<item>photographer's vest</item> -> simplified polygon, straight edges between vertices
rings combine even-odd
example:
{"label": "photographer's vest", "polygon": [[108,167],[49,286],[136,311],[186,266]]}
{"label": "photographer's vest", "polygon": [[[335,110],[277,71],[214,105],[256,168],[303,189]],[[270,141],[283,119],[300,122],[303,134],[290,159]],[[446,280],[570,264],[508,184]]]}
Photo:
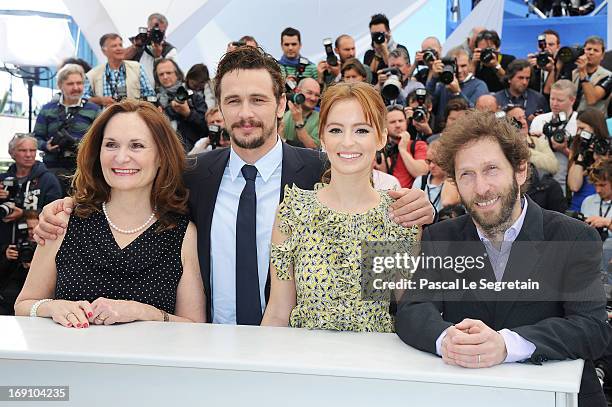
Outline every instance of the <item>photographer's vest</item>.
{"label": "photographer's vest", "polygon": [[[127,98],[140,99],[141,95],[140,82],[140,64],[137,62],[125,60],[123,64],[125,68],[126,84]],[[91,96],[101,97],[102,96],[113,96],[111,95],[104,95],[104,88],[105,72],[107,64],[103,64],[97,66],[89,71],[86,75],[89,81],[91,88]]]}
{"label": "photographer's vest", "polygon": [[[572,82],[576,85],[578,96],[574,108],[577,112],[581,112],[588,107],[592,107],[600,111],[605,115],[607,115],[608,106],[610,97],[605,97],[597,102],[593,105],[588,105],[586,98],[582,90],[582,86],[579,82],[578,70],[577,69],[572,72]],[[612,75],[612,73],[601,66],[599,66],[597,70],[587,77],[590,83],[595,87],[600,81],[608,76]]]}

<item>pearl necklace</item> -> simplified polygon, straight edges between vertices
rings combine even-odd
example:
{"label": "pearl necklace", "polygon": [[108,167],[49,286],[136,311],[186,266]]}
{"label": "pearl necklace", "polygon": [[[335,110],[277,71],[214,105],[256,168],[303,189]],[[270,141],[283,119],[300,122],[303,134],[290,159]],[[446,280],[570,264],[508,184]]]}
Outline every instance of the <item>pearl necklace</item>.
{"label": "pearl necklace", "polygon": [[132,229],[128,230],[122,229],[118,227],[111,221],[107,211],[106,204],[104,201],[102,205],[103,212],[108,223],[111,228],[123,234],[133,234],[138,232],[145,228],[151,221],[155,215],[155,210],[151,215],[145,222],[144,224],[139,227]]}

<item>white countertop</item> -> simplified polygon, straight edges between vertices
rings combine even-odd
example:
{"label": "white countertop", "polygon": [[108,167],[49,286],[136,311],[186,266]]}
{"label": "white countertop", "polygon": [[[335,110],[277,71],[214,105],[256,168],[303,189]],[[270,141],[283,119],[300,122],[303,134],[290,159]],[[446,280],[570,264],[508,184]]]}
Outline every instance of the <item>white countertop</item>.
{"label": "white countertop", "polygon": [[17,359],[179,367],[332,376],[470,385],[576,393],[579,389],[583,360],[547,362],[541,365],[511,363],[486,369],[468,369],[444,364],[440,358],[407,346],[394,334],[311,331],[303,329],[175,323],[143,322],[111,326],[92,326],[86,329],[65,328],[48,319],[38,318],[0,316],[0,364],[2,359]]}

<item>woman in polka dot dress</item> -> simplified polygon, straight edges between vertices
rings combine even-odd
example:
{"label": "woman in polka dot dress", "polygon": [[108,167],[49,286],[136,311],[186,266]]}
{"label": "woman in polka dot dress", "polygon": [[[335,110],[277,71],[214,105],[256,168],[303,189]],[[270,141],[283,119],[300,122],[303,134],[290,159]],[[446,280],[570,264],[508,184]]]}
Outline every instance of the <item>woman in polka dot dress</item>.
{"label": "woman in polka dot dress", "polygon": [[47,317],[66,327],[86,328],[91,324],[105,325],[141,320],[156,321],[205,322],[205,297],[198,264],[196,228],[187,218],[187,191],[182,181],[182,174],[186,164],[181,143],[167,121],[152,104],[144,102],[126,101],[110,106],[100,115],[82,141],[77,158],[78,167],[73,183],[76,206],[73,215],[63,214],[67,227],[66,234],[37,248],[25,285],[16,302],[16,315]]}

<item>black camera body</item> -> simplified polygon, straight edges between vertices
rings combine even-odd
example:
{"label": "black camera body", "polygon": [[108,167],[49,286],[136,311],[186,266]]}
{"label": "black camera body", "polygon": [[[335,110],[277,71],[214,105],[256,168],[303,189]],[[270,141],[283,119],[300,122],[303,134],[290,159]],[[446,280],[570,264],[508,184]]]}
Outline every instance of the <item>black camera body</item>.
{"label": "black camera body", "polygon": [[444,57],[441,61],[443,64],[443,70],[440,74],[440,80],[443,84],[448,85],[453,82],[457,71],[457,64],[455,58],[448,58]]}
{"label": "black camera body", "polygon": [[137,45],[145,46],[153,43],[156,44],[161,44],[165,37],[165,32],[160,29],[158,23],[154,27],[149,30],[147,27],[139,27],[138,32],[136,36],[130,38],[130,40]]}
{"label": "black camera body", "polygon": [[480,61],[485,64],[488,64],[497,57],[497,53],[496,49],[491,47],[488,47],[481,50],[480,57]]}
{"label": "black camera body", "polygon": [[383,44],[386,40],[386,33],[384,32],[372,32],[371,35],[372,41],[377,44]]}
{"label": "black camera body", "polygon": [[415,90],[416,97],[415,99],[419,105],[413,109],[412,119],[417,122],[422,123],[426,122],[429,114],[428,110],[425,106],[427,93],[426,89],[421,88]]}
{"label": "black camera body", "polygon": [[561,61],[564,65],[574,63],[580,56],[584,55],[584,48],[578,44],[574,46],[567,46],[561,47],[557,53],[557,60]]}
{"label": "black camera body", "polygon": [[553,117],[551,121],[545,124],[543,128],[543,134],[549,139],[551,139],[560,144],[567,140],[569,144],[571,141],[571,137],[565,129],[567,125],[568,121],[567,116],[565,112],[559,112],[559,114]]}
{"label": "black camera body", "polygon": [[208,125],[208,135],[210,144],[212,147],[214,149],[221,146],[221,139],[226,140],[224,141],[229,141],[230,137],[226,129],[221,127],[217,125]]}
{"label": "black camera body", "polygon": [[59,146],[59,154],[65,157],[76,157],[79,140],[71,136],[67,130],[65,125],[63,124],[58,130],[56,134],[50,140],[51,144]]}
{"label": "black camera body", "polygon": [[536,63],[539,68],[542,69],[549,63],[549,58],[552,58],[552,54],[547,51],[540,51],[536,56]]}
{"label": "black camera body", "polygon": [[29,240],[28,227],[27,222],[23,221],[20,221],[15,224],[13,239],[11,244],[15,245],[18,252],[18,257],[17,261],[21,263],[29,263],[32,261],[33,257],[36,247],[36,243]]}
{"label": "black camera body", "polygon": [[302,93],[296,92],[297,86],[296,82],[290,80],[286,80],[285,85],[287,102],[292,102],[292,103],[301,105],[305,103],[306,98]]}
{"label": "black camera body", "polygon": [[15,207],[23,207],[23,201],[19,195],[19,185],[17,179],[14,177],[10,176],[2,180],[2,184],[5,190],[9,193],[8,197],[3,200],[0,204],[0,219],[3,219],[13,213]]}
{"label": "black camera body", "polygon": [[582,155],[582,160],[575,162],[586,168],[590,167],[594,162],[594,152],[601,156],[606,155],[610,152],[610,141],[606,138],[598,138],[593,134],[584,130],[577,136],[581,138],[578,147],[578,155]]}
{"label": "black camera body", "polygon": [[332,38],[327,38],[323,40],[323,44],[325,49],[326,55],[326,63],[331,66],[335,66],[334,67],[338,65],[338,59],[333,50],[332,42]]}
{"label": "black camera body", "polygon": [[423,51],[423,59],[422,63],[420,60],[420,65],[425,65],[431,63],[433,63],[437,58],[438,60],[438,55],[437,51],[432,48],[428,48],[424,50]]}
{"label": "black camera body", "polygon": [[180,85],[176,90],[173,96],[173,100],[177,101],[179,103],[183,103],[187,101],[193,94],[193,90],[192,92],[189,88],[188,90],[184,85]]}

